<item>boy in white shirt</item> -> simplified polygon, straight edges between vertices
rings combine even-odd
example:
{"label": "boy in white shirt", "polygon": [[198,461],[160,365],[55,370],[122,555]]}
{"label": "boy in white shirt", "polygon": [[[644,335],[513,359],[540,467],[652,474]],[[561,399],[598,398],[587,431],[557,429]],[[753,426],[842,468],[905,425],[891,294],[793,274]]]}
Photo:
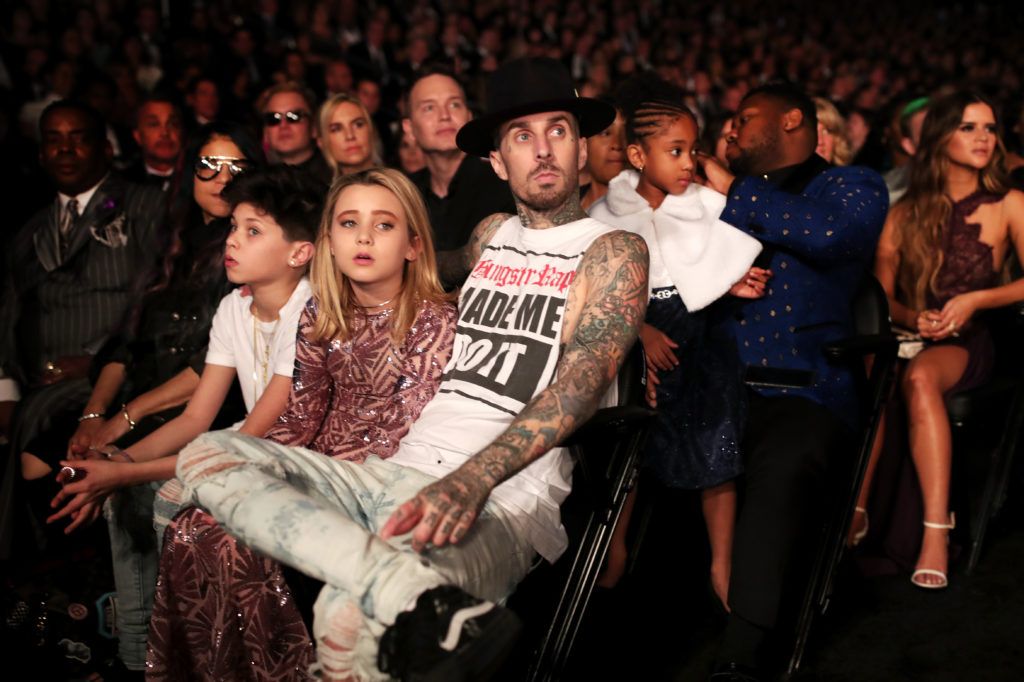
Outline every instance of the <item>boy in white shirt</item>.
{"label": "boy in white shirt", "polygon": [[[114,491],[140,485],[149,496],[168,478],[173,479],[178,450],[210,427],[237,375],[248,413],[245,421],[235,427],[242,433],[262,437],[284,410],[290,390],[299,317],[311,293],[305,274],[314,250],[314,241],[322,208],[323,190],[300,172],[285,165],[242,174],[222,191],[232,210],[232,226],[224,247],[228,280],[243,286],[224,297],[213,320],[206,362],[199,384],[183,413],[125,451],[112,445],[87,452],[87,458],[61,462],[64,486],[51,505],[64,506],[47,520],[72,519],[66,533],[96,518],[104,500]],[[163,528],[179,507],[180,483],[170,479],[153,501],[158,539],[157,550],[139,551],[126,533],[111,533],[116,585],[119,594],[118,623],[121,638],[138,638],[144,650]],[[115,505],[106,505],[108,523],[122,526],[132,523],[113,511]],[[123,494],[142,494],[136,489]],[[114,541],[115,536],[123,536],[123,542]]]}

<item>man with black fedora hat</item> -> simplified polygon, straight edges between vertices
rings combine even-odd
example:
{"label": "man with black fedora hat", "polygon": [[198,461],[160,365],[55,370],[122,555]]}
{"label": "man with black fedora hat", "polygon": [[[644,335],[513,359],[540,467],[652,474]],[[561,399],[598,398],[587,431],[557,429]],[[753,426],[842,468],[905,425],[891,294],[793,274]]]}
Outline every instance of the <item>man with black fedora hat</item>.
{"label": "man with black fedora hat", "polygon": [[[376,679],[383,674],[407,680],[486,679],[509,651],[520,627],[514,615],[497,605],[528,572],[536,553],[553,562],[568,545],[558,509],[570,489],[571,461],[560,443],[595,411],[636,338],[647,304],[647,252],[643,239],[588,218],[579,207],[578,172],[586,161],[582,135],[603,130],[615,115],[610,106],[577,97],[565,68],[551,59],[509,62],[490,78],[489,114],[462,127],[457,142],[469,154],[488,155],[497,174],[510,182],[518,213],[482,222],[471,246],[475,261],[461,295],[455,346],[438,391],[389,460],[370,458],[360,466],[226,431],[204,434],[181,453],[178,472],[192,498],[248,544],[326,582],[317,602],[315,629],[321,668],[331,676]],[[377,648],[376,662],[366,653]]]}

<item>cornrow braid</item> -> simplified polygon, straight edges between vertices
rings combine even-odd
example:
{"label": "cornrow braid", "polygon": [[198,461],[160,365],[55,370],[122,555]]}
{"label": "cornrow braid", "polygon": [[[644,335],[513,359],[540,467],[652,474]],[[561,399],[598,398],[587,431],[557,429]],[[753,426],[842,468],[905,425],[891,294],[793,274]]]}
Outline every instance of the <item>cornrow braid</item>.
{"label": "cornrow braid", "polygon": [[629,144],[639,143],[682,116],[688,116],[697,124],[696,116],[684,105],[685,94],[682,89],[660,78],[652,73],[642,73],[623,82],[615,93],[615,97],[621,108],[625,123],[626,139]]}

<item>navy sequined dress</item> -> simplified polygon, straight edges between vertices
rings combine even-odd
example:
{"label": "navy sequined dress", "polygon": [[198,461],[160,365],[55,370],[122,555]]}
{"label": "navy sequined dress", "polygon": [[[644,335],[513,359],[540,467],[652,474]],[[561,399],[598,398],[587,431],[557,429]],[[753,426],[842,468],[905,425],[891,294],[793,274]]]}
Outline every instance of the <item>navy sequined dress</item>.
{"label": "navy sequined dress", "polygon": [[675,352],[680,364],[672,370],[659,372],[657,417],[646,444],[644,464],[666,486],[685,489],[707,489],[733,479],[743,471],[739,445],[745,413],[745,393],[742,382],[742,369],[730,325],[723,319],[723,303],[718,303],[691,313],[672,287],[653,291],[645,321],[663,332],[679,345]]}

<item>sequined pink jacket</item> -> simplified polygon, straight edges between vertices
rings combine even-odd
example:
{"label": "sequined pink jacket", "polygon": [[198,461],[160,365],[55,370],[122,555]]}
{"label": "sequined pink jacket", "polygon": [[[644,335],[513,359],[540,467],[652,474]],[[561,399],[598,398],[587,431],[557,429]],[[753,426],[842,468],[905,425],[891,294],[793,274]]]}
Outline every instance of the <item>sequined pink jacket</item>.
{"label": "sequined pink jacket", "polygon": [[402,438],[425,405],[435,394],[452,348],[457,317],[454,305],[423,302],[414,323],[400,344],[393,342],[390,332],[390,311],[385,311],[356,318],[351,338],[347,341],[313,342],[308,339],[318,314],[315,302],[312,298],[307,304],[299,323],[292,391],[285,411],[265,437],[279,443],[306,447],[332,457],[360,462],[370,455],[386,458],[393,454]]}

